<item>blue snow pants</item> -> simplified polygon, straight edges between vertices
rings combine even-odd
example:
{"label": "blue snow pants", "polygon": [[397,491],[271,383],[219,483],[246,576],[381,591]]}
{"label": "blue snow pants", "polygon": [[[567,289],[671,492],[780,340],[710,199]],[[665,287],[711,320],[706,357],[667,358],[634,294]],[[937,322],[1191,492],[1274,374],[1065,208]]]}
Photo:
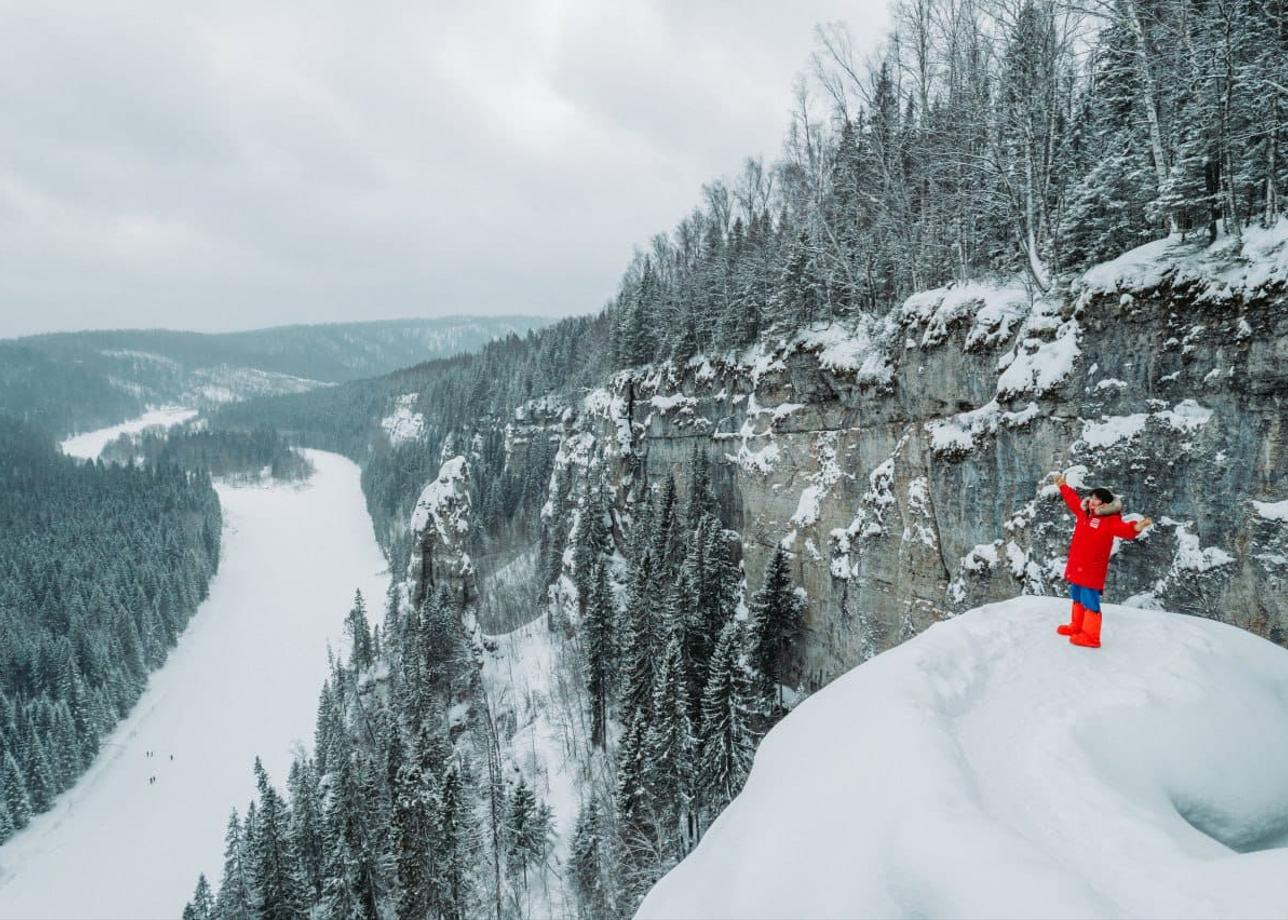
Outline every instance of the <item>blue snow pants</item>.
{"label": "blue snow pants", "polygon": [[1069,595],[1073,601],[1080,604],[1087,610],[1099,613],[1101,593],[1100,591],[1079,585],[1069,583]]}

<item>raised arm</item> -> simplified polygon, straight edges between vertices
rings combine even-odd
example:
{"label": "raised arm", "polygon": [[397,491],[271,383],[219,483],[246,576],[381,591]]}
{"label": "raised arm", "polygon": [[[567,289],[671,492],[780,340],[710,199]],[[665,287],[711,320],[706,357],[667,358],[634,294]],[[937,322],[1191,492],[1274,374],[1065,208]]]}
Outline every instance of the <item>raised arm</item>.
{"label": "raised arm", "polygon": [[1076,516],[1082,513],[1081,500],[1077,493],[1067,482],[1063,474],[1059,474],[1055,481],[1059,488],[1062,497],[1070,512]]}
{"label": "raised arm", "polygon": [[1134,540],[1149,527],[1152,526],[1152,520],[1146,517],[1136,521],[1130,521],[1120,520],[1116,523],[1114,531],[1114,536],[1127,540]]}

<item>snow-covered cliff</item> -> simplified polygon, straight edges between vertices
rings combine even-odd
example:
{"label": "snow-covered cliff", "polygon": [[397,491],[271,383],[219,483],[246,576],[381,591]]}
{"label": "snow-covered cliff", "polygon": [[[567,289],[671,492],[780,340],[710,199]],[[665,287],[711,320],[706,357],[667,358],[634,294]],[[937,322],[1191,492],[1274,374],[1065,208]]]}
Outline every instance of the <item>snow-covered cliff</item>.
{"label": "snow-covered cliff", "polygon": [[1145,541],[1122,548],[1108,587],[1108,599],[1208,616],[1283,642],[1288,628],[1288,520],[1261,510],[1288,499],[1288,431],[1283,424],[1288,385],[1288,230],[1287,221],[1209,246],[1172,237],[1142,246],[1071,281],[1060,294],[1038,295],[1012,278],[964,283],[911,296],[883,318],[820,325],[782,341],[767,340],[745,353],[626,371],[570,407],[543,399],[522,409],[511,431],[520,438],[543,426],[562,441],[557,465],[605,464],[615,475],[618,507],[625,507],[630,472],[642,463],[652,479],[673,471],[681,480],[695,443],[717,462],[713,474],[725,518],[741,535],[749,583],[756,584],[775,544],[787,547],[810,602],[797,679],[804,690],[816,689],[862,660],[959,611],[1021,593],[1059,593],[1069,527],[1054,491],[1040,486],[1047,471],[1065,469],[1087,486],[1106,485],[1124,495],[1128,511],[1147,513],[1159,523]]}
{"label": "snow-covered cliff", "polygon": [[691,854],[653,889],[638,912],[640,918],[727,917],[1233,917],[1282,916],[1288,900],[1288,659],[1287,651],[1239,629],[1173,613],[1106,606],[1103,649],[1076,649],[1054,633],[1068,606],[1055,598],[1021,598],[975,609],[859,666],[801,704],[762,741],[748,783]]}

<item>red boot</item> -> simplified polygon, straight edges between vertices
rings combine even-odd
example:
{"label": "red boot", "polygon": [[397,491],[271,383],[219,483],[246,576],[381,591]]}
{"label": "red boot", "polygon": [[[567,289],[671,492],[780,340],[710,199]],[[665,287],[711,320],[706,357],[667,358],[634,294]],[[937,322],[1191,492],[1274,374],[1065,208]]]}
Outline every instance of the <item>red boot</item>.
{"label": "red boot", "polygon": [[1082,631],[1084,619],[1085,609],[1079,602],[1073,602],[1071,623],[1058,626],[1057,629],[1058,634],[1066,636],[1076,635]]}
{"label": "red boot", "polygon": [[1070,643],[1084,647],[1100,648],[1101,613],[1096,611],[1086,611],[1082,632],[1070,636]]}

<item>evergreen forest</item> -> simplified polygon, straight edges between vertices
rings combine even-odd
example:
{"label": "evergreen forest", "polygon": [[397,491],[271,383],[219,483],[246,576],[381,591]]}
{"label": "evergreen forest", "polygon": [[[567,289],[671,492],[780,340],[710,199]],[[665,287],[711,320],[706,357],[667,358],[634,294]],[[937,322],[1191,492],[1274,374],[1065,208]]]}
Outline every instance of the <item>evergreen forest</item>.
{"label": "evergreen forest", "polygon": [[50,808],[56,796],[69,787],[97,756],[101,740],[130,710],[143,691],[150,672],[161,666],[206,592],[219,563],[222,519],[219,502],[208,475],[163,463],[144,468],[78,461],[65,457],[36,430],[0,414],[0,842],[26,825],[31,817]]}

